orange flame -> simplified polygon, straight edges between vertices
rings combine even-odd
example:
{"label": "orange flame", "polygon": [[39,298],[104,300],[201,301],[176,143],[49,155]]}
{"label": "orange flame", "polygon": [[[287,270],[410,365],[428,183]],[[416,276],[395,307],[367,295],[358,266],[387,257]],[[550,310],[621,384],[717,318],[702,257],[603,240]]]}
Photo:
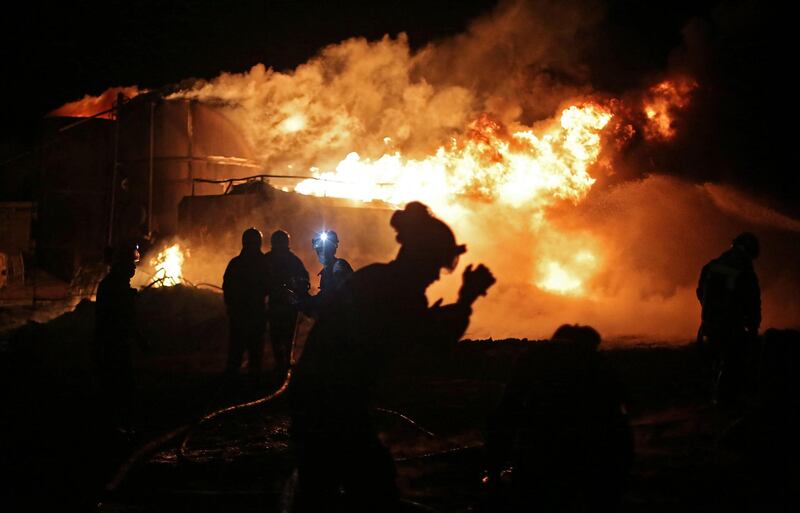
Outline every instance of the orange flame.
{"label": "orange flame", "polygon": [[530,130],[518,131],[509,135],[502,126],[485,115],[472,123],[464,139],[453,139],[449,145],[440,147],[433,155],[422,160],[406,159],[399,152],[385,154],[376,160],[363,159],[355,152],[350,153],[331,171],[311,170],[318,180],[308,179],[297,184],[295,191],[304,194],[339,197],[367,201],[380,200],[397,206],[413,200],[425,201],[434,208],[443,207],[457,197],[499,202],[513,206],[529,205],[539,207],[547,206],[556,199],[568,199],[576,202],[583,198],[595,181],[586,170],[596,160],[600,150],[600,132],[612,115],[600,105],[589,103],[567,108],[561,113],[560,121],[539,131]]}
{"label": "orange flame", "polygon": [[105,111],[110,111],[113,107],[119,93],[130,99],[148,91],[140,89],[136,86],[129,86],[127,87],[113,87],[108,89],[98,96],[85,95],[83,99],[67,103],[49,113],[48,117],[91,117],[95,116],[105,119],[112,119],[112,113]]}
{"label": "orange flame", "polygon": [[[538,128],[509,132],[501,125],[484,114],[469,125],[465,136],[439,148],[435,154],[423,159],[406,159],[398,152],[386,154],[375,160],[363,158],[353,151],[331,171],[311,170],[320,180],[303,180],[294,189],[303,194],[340,197],[366,201],[380,200],[397,206],[416,199],[427,203],[446,220],[453,222],[467,209],[454,208],[454,202],[478,201],[528,209],[536,213],[531,230],[540,231],[547,227],[543,209],[559,200],[567,200],[576,203],[583,199],[596,180],[587,171],[596,161],[601,150],[600,132],[613,117],[609,110],[595,103],[589,102],[564,109],[558,119]],[[562,246],[556,244],[539,256],[535,284],[544,290],[562,294],[582,294],[584,283],[594,272],[597,258],[589,247],[572,248],[565,252]]]}
{"label": "orange flame", "polygon": [[647,119],[644,132],[646,138],[652,140],[670,140],[676,133],[673,125],[675,112],[688,106],[690,102],[690,94],[698,85],[696,81],[687,77],[664,81],[651,87],[644,102],[643,109]]}
{"label": "orange flame", "polygon": [[184,282],[182,267],[185,259],[184,251],[182,251],[180,245],[176,243],[159,252],[150,262],[155,271],[153,278],[153,287],[172,286],[180,284]]}

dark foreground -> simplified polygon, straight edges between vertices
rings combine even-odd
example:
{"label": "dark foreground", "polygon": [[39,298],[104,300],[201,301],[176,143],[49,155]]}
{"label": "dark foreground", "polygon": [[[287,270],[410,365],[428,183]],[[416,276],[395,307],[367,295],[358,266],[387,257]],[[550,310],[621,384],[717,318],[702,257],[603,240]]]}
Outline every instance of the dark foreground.
{"label": "dark foreground", "polygon": [[[139,389],[135,437],[110,434],[103,427],[89,365],[94,305],[87,302],[47,324],[30,324],[4,337],[0,362],[2,378],[2,457],[5,477],[0,508],[5,511],[56,511],[205,512],[282,511],[282,504],[291,494],[293,465],[288,449],[286,408],[282,396],[261,406],[226,414],[197,427],[196,420],[206,412],[268,394],[277,384],[267,382],[223,381],[220,376],[225,359],[227,325],[220,295],[207,291],[176,287],[145,292],[140,299],[140,322],[154,349],[148,354],[136,353]],[[777,509],[780,502],[764,479],[748,421],[709,405],[709,375],[693,347],[640,346],[610,349],[603,354],[628,389],[637,456],[624,500],[623,511],[767,511]],[[382,410],[376,413],[383,435],[396,457],[401,490],[407,500],[443,512],[480,511],[484,500],[482,435],[488,415],[498,400],[515,358],[535,341],[467,341],[436,361],[420,360],[377,392]]]}

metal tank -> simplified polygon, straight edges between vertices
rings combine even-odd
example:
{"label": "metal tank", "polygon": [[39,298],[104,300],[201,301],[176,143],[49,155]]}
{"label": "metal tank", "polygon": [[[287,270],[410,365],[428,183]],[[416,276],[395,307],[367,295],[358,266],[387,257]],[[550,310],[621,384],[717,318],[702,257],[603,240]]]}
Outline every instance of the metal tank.
{"label": "metal tank", "polygon": [[[145,94],[125,103],[119,111],[119,136],[113,205],[115,225],[118,231],[114,239],[128,239],[155,233],[161,236],[175,234],[177,230],[178,206],[181,199],[192,194],[194,178],[213,179],[248,176],[257,173],[260,167],[254,158],[254,151],[238,129],[225,114],[223,108],[188,100],[168,100],[157,94]],[[210,194],[221,192],[218,185],[194,182],[194,194]]]}
{"label": "metal tank", "polygon": [[40,266],[68,281],[84,264],[99,262],[106,246],[172,235],[177,232],[178,208],[181,199],[192,194],[217,194],[223,191],[221,185],[192,182],[196,178],[213,179],[246,176],[260,172],[261,168],[253,158],[254,152],[237,127],[225,114],[226,106],[205,104],[185,99],[167,99],[162,92],[149,92],[129,100],[120,96],[112,109],[89,118],[51,117],[44,120],[41,145],[27,163],[38,186],[31,192],[38,205],[39,218],[36,232],[37,254]]}

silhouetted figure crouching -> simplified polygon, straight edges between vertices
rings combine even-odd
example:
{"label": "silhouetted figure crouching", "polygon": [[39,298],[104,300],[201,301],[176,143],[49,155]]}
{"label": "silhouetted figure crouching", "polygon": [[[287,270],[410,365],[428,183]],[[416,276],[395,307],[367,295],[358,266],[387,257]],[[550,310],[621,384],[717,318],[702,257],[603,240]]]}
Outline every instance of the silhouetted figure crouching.
{"label": "silhouetted figure crouching", "polygon": [[[487,437],[488,474],[485,480],[492,494],[491,511],[523,511],[562,512],[613,511],[619,509],[624,484],[632,462],[633,452],[632,434],[625,412],[622,388],[605,368],[597,349],[602,339],[591,326],[563,325],[554,334],[550,342],[533,345],[518,360],[499,406],[490,421]],[[510,485],[506,494],[500,494],[502,475],[507,468],[511,470]]]}
{"label": "silhouetted figure crouching", "polygon": [[395,212],[390,220],[401,246],[396,259],[388,263],[370,265],[353,273],[334,294],[330,305],[323,310],[309,336],[289,389],[292,412],[291,434],[298,461],[299,491],[295,511],[309,512],[332,511],[391,512],[398,507],[394,461],[378,437],[371,416],[371,390],[376,382],[391,371],[391,365],[399,355],[418,346],[430,351],[455,344],[463,334],[468,324],[473,302],[487,290],[495,280],[486,267],[466,268],[458,301],[454,304],[429,306],[425,294],[426,288],[439,278],[442,268],[454,269],[459,255],[466,251],[465,245],[458,245],[450,228],[435,217],[421,203],[410,203],[404,210]]}

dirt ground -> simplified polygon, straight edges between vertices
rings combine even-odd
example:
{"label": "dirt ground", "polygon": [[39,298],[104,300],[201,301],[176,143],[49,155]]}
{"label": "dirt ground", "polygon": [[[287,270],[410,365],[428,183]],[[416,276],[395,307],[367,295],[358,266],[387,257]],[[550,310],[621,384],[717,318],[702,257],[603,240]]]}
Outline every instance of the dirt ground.
{"label": "dirt ground", "polygon": [[[136,437],[112,436],[104,429],[89,359],[95,305],[87,301],[61,316],[44,323],[31,322],[4,334],[0,343],[0,373],[2,377],[2,451],[5,473],[2,509],[6,511],[207,512],[281,511],[281,502],[291,490],[293,465],[288,445],[286,405],[282,397],[255,408],[245,409],[196,426],[197,418],[215,409],[264,396],[277,386],[269,381],[222,380],[228,328],[220,295],[212,291],[173,287],[147,291],[140,295],[139,316],[143,332],[151,341],[152,351],[135,353],[137,373]],[[630,419],[634,429],[636,458],[624,498],[623,512],[780,510],[780,502],[761,483],[746,420],[712,407],[708,401],[710,374],[692,346],[650,346],[643,342],[603,351],[603,356],[629,392]],[[482,443],[487,418],[498,401],[516,357],[535,341],[508,340],[504,341],[464,341],[449,354],[435,361],[417,361],[414,369],[386,381],[376,393],[381,410],[375,413],[384,439],[396,457],[402,494],[407,500],[437,511],[455,513],[480,511],[486,495],[481,483],[484,458]],[[5,308],[4,318],[19,318]],[[310,324],[305,323],[300,331],[301,340]]]}

